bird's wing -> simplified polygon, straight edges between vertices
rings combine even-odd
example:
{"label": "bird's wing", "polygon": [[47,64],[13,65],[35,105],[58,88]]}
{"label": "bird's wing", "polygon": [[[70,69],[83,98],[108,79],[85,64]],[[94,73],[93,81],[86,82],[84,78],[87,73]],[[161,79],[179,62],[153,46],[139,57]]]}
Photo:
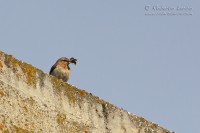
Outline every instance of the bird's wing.
{"label": "bird's wing", "polygon": [[51,68],[49,74],[52,74],[53,70],[56,68],[56,64],[54,64]]}

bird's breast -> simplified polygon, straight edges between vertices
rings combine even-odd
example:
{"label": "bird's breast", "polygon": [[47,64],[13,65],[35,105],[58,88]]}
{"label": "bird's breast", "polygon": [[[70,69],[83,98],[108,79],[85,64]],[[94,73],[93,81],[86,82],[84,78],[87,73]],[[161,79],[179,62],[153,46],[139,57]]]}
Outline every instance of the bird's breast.
{"label": "bird's breast", "polygon": [[62,67],[56,67],[52,73],[52,75],[53,75],[61,79],[66,82],[68,81],[70,73],[70,70],[61,68]]}

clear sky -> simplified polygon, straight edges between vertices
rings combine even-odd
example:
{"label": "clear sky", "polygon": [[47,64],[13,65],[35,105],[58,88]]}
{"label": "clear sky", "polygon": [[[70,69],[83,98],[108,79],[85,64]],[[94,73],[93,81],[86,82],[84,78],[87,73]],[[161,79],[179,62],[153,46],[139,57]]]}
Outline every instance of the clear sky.
{"label": "clear sky", "polygon": [[141,116],[166,128],[181,133],[200,133],[199,123],[200,117],[200,34],[200,2],[196,0],[142,0],[138,1],[128,0],[78,0],[74,1],[70,0],[36,0],[32,1],[24,0],[0,0],[0,50],[13,55],[17,58],[33,65],[47,73],[49,72],[50,68],[59,57],[74,57],[78,59],[78,66],[71,65],[72,73],[69,83],[74,85],[106,100],[134,114]]}

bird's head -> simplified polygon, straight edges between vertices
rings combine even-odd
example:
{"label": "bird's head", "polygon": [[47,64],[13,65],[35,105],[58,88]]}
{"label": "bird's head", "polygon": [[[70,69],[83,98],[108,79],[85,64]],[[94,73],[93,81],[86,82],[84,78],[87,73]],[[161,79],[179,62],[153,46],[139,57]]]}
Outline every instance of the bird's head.
{"label": "bird's head", "polygon": [[77,59],[73,58],[73,57],[69,59],[65,57],[62,57],[58,59],[57,62],[63,62],[67,64],[68,66],[71,62],[72,63],[76,65],[76,63]]}

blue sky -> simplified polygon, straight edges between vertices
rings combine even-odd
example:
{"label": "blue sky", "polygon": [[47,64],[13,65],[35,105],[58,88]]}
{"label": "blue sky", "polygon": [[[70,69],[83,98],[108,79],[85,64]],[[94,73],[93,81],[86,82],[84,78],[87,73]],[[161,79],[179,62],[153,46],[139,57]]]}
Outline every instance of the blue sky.
{"label": "blue sky", "polygon": [[[0,1],[0,49],[5,52],[12,55],[21,60],[29,63],[48,73],[50,68],[59,57],[74,57],[78,59],[78,66],[71,66],[72,72],[69,83],[74,85],[106,100],[113,104],[137,115],[141,116],[170,130],[182,133],[195,133],[200,132],[199,125],[200,113],[200,69],[200,43],[200,25],[200,15],[199,2],[192,0],[171,0],[167,1],[161,0],[124,1],[118,0],[102,1],[82,0],[74,1],[60,0],[56,1],[50,0],[37,0],[31,1],[23,0],[13,1]],[[183,9],[178,11],[177,8]]]}

